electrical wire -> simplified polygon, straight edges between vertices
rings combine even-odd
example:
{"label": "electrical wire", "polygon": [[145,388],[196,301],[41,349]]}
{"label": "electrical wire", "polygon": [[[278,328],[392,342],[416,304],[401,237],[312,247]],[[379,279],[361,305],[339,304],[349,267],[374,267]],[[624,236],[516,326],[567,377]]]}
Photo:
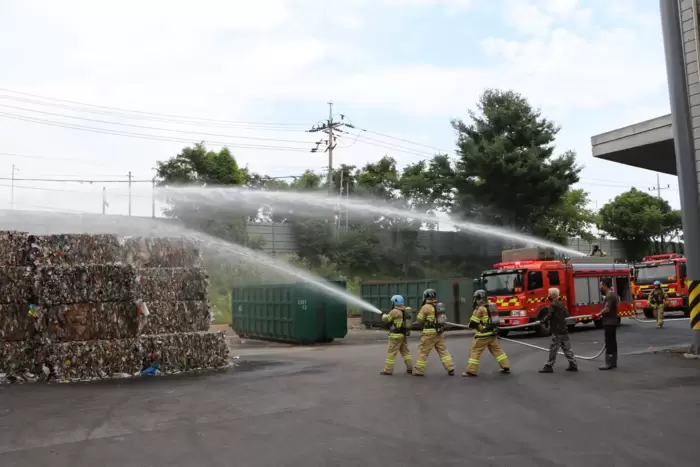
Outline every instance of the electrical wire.
{"label": "electrical wire", "polygon": [[[197,121],[223,124],[228,125],[250,125],[273,126],[281,126],[285,127],[294,126],[302,127],[308,125],[297,123],[282,123],[239,121],[195,117],[172,114],[151,112],[92,104],[69,100],[38,95],[24,92],[16,91],[5,88],[0,88],[0,91],[27,96],[52,101],[63,102],[75,105],[100,109],[104,109],[113,113],[125,112],[147,116],[153,116],[170,118],[182,120],[186,123],[193,123]],[[14,96],[0,96],[0,98],[8,98],[14,100],[22,101],[22,98]],[[33,101],[33,102],[41,105],[58,106],[49,102]],[[89,112],[95,112],[95,109],[82,109],[73,107],[73,109]],[[134,115],[122,114],[123,116],[131,118],[138,118]],[[27,98],[23,101],[29,101]]]}
{"label": "electrical wire", "polygon": [[390,135],[365,129],[363,131],[387,138],[388,138],[404,142],[418,146],[421,146],[426,148],[433,149],[446,154],[450,152],[433,146],[427,145],[420,143],[397,137],[394,137]]}
{"label": "electrical wire", "polygon": [[89,184],[98,183],[153,183],[154,179],[142,179],[122,180],[101,180],[79,179],[56,179],[34,178],[22,178],[0,177],[0,180],[28,181],[37,182],[62,182],[85,183],[91,183]]}
{"label": "electrical wire", "polygon": [[[95,194],[95,195],[100,193],[87,191],[69,190],[48,188],[38,187],[33,187],[20,185],[0,184],[0,187],[19,189],[23,189],[36,191],[57,192],[76,194],[84,195]],[[140,199],[151,199],[151,197],[137,195],[124,193],[119,193],[109,192],[109,196],[126,197],[130,197]]]}
{"label": "electrical wire", "polygon": [[[112,130],[73,124],[22,116],[0,112],[0,116],[8,118],[66,128],[118,136],[123,136],[156,141],[177,142],[188,144],[192,144],[193,140],[173,137],[165,137],[156,135],[140,133],[134,133],[116,130]],[[216,146],[240,148],[283,151],[300,152],[308,152],[308,149],[279,146],[271,146],[253,145],[214,141],[205,141],[209,144]]]}
{"label": "electrical wire", "polygon": [[13,109],[44,114],[59,117],[75,119],[105,124],[160,131],[167,131],[179,133],[206,136],[211,136],[236,139],[249,139],[253,140],[305,144],[309,144],[309,141],[299,140],[291,140],[270,138],[247,136],[231,135],[199,132],[164,128],[110,121],[90,118],[50,112],[14,106],[10,106],[5,104],[0,104],[0,107],[5,107]]}

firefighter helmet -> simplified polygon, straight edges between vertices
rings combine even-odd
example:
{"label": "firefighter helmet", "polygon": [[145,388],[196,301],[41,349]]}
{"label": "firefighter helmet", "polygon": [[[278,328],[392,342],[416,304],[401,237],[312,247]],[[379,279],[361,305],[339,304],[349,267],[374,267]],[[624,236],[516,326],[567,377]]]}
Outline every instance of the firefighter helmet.
{"label": "firefighter helmet", "polygon": [[474,302],[485,301],[487,300],[487,295],[486,291],[479,289],[481,290],[476,290],[473,295]]}
{"label": "firefighter helmet", "polygon": [[390,298],[392,305],[397,306],[403,306],[405,302],[404,299],[404,297],[400,295],[395,295]]}
{"label": "firefighter helmet", "polygon": [[435,290],[433,289],[426,289],[425,291],[424,289],[423,296],[424,300],[433,300],[437,298],[437,295]]}
{"label": "firefighter helmet", "polygon": [[661,286],[661,282],[657,280],[656,282],[655,280],[653,285],[656,287],[660,287]]}

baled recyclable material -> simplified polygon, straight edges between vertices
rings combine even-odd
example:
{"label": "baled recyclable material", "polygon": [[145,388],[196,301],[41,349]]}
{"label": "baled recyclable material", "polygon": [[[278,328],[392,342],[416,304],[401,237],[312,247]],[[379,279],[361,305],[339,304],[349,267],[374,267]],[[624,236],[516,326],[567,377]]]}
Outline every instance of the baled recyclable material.
{"label": "baled recyclable material", "polygon": [[93,303],[85,302],[47,307],[45,308],[48,324],[47,329],[48,339],[53,342],[78,341],[118,339],[134,337],[138,336],[138,323],[137,306],[132,302],[115,302]]}
{"label": "baled recyclable material", "polygon": [[138,267],[151,268],[158,267],[165,268],[202,267],[202,257],[200,252],[193,242],[186,239],[176,238],[132,237],[126,237],[123,242],[122,255],[122,261]]}
{"label": "baled recyclable material", "polygon": [[9,266],[23,266],[28,265],[28,234],[24,232],[10,231],[0,231],[0,267]]}
{"label": "baled recyclable material", "polygon": [[23,375],[30,373],[39,378],[44,371],[43,367],[49,369],[51,376],[59,380],[87,380],[105,378],[121,374],[134,375],[154,366],[163,374],[168,374],[199,370],[223,368],[229,366],[229,350],[224,333],[210,332],[195,332],[140,336],[135,338],[55,343],[47,345],[41,353],[14,343],[0,344],[0,372],[8,374]]}
{"label": "baled recyclable material", "polygon": [[28,311],[28,306],[25,302],[24,304],[4,304],[0,305],[0,342],[7,341],[21,341],[25,339],[29,336],[30,331],[29,327],[31,323]]}
{"label": "baled recyclable material", "polygon": [[34,288],[37,304],[45,306],[87,302],[101,302],[134,301],[136,280],[136,270],[131,265],[117,264],[87,264],[85,265],[63,266],[45,266],[37,268],[35,275]]}
{"label": "baled recyclable material", "polygon": [[138,268],[136,272],[136,296],[146,302],[159,301],[201,301],[207,299],[207,291],[209,283],[208,276],[204,268],[196,267],[186,268]]}
{"label": "baled recyclable material", "polygon": [[213,314],[207,298],[208,275],[202,267],[199,251],[188,240],[176,239],[118,237],[113,235],[85,235],[81,234],[36,236],[18,232],[0,232],[0,253],[4,253],[0,266],[0,381],[29,381],[50,380],[71,381],[113,377],[117,375],[165,374],[176,372],[222,368],[228,366],[228,346],[224,333],[208,333]]}
{"label": "baled recyclable material", "polygon": [[33,292],[34,276],[31,268],[25,267],[0,267],[0,304],[26,304],[30,302]]}
{"label": "baled recyclable material", "polygon": [[90,263],[116,263],[121,261],[121,250],[119,238],[115,235],[103,234],[92,235],[86,234],[62,234],[58,235],[45,235],[29,236],[29,256],[33,266],[64,265],[78,265]]}
{"label": "baled recyclable material", "polygon": [[147,322],[142,332],[144,334],[159,334],[183,332],[190,332],[205,331],[210,328],[210,315],[212,312],[211,307],[208,301],[170,301],[148,302],[147,305],[150,312],[147,318]]}

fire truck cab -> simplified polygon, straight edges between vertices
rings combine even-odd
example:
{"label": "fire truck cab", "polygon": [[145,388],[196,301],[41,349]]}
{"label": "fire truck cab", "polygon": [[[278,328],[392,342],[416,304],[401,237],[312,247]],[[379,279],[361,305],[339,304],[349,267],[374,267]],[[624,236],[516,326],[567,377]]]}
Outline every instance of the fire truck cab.
{"label": "fire truck cab", "polygon": [[[592,321],[598,329],[603,326],[599,319],[595,319],[602,308],[603,299],[600,289],[600,280],[610,278],[614,290],[620,298],[618,317],[634,314],[631,290],[630,264],[620,263],[597,257],[558,258],[553,249],[536,247],[502,251],[502,262],[495,264],[493,269],[484,271],[480,278],[480,285],[487,293],[490,303],[496,305],[500,322],[500,335],[506,335],[510,326],[519,326],[540,321],[546,312],[548,305],[548,289],[554,287],[559,288],[561,301],[567,306],[570,315],[573,319],[570,328],[574,327],[577,322],[588,323]],[[546,336],[551,334],[550,326],[533,325],[532,328],[538,336]]]}
{"label": "fire truck cab", "polygon": [[655,281],[659,281],[667,297],[664,310],[668,312],[682,311],[687,318],[689,315],[686,258],[679,254],[661,254],[643,257],[642,262],[634,265],[633,282],[634,305],[637,310],[643,310],[645,317],[653,319],[653,311],[647,302]]}

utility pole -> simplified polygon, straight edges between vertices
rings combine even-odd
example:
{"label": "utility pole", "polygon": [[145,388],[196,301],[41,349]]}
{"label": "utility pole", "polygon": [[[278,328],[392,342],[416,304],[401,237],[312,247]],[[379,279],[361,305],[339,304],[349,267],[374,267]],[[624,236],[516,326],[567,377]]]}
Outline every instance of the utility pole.
{"label": "utility pole", "polygon": [[106,215],[106,207],[108,207],[108,203],[106,199],[106,188],[107,187],[103,186],[102,191],[102,214],[103,216]]}
{"label": "utility pole", "polygon": [[[329,139],[328,150],[328,177],[329,193],[333,192],[332,191],[332,180],[333,158],[334,139],[333,126],[332,102],[328,102],[329,107],[328,130]],[[342,186],[342,180],[341,182],[341,188]]]}
{"label": "utility pole", "polygon": [[325,123],[317,125],[306,131],[311,133],[320,132],[328,134],[328,140],[322,139],[317,141],[315,147],[309,151],[313,153],[318,152],[322,144],[326,143],[326,150],[328,153],[328,174],[327,178],[328,188],[328,192],[332,197],[333,191],[333,151],[337,144],[337,138],[344,132],[341,127],[356,128],[348,123],[344,122],[345,116],[341,113],[341,121],[334,121],[333,114],[333,103],[328,101],[329,109],[329,116]]}
{"label": "utility pole", "polygon": [[[685,253],[687,262],[690,322],[693,338],[689,353],[697,355],[700,351],[700,207],[695,150],[694,143],[689,105],[689,97],[684,48],[681,26],[679,0],[660,0],[660,9],[672,122],[671,126],[673,134],[680,194]],[[698,33],[696,29],[695,34],[696,48],[698,44]],[[697,23],[693,21],[693,28],[697,28]]]}
{"label": "utility pole", "polygon": [[348,232],[349,214],[349,191],[350,179],[349,177],[346,183],[346,199],[345,220],[345,227],[346,233]]}
{"label": "utility pole", "polygon": [[339,234],[341,225],[342,207],[343,184],[344,172],[343,168],[341,166],[340,174],[339,195],[338,214],[337,221],[336,238],[339,239]]}
{"label": "utility pole", "polygon": [[15,171],[19,171],[20,170],[16,168],[14,164],[12,164],[11,188],[11,209],[14,209],[14,187]]}
{"label": "utility pole", "polygon": [[156,219],[155,218],[156,216],[156,207],[155,209],[156,201],[156,179],[157,178],[153,177],[152,182],[152,218]]}
{"label": "utility pole", "polygon": [[661,190],[669,189],[671,188],[670,184],[668,184],[663,187],[660,184],[660,176],[657,172],[657,183],[655,187],[649,187],[647,190],[652,191],[656,190],[657,192],[658,199],[661,199]]}
{"label": "utility pole", "polygon": [[131,216],[132,206],[132,177],[132,173],[133,172],[129,171],[128,176],[128,216]]}

